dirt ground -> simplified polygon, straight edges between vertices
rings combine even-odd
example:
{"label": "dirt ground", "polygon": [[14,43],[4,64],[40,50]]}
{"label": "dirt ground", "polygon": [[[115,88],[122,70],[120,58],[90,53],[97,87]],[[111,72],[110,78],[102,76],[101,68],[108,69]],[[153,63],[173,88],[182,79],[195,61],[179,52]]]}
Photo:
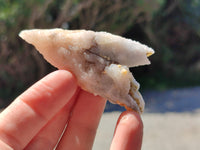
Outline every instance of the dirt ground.
{"label": "dirt ground", "polygon": [[[200,110],[192,113],[143,113],[142,117],[144,124],[144,132],[142,150],[200,150]],[[115,124],[121,112],[112,112],[110,113],[104,113],[100,123],[94,145],[92,150],[109,150],[109,148],[114,130]]]}

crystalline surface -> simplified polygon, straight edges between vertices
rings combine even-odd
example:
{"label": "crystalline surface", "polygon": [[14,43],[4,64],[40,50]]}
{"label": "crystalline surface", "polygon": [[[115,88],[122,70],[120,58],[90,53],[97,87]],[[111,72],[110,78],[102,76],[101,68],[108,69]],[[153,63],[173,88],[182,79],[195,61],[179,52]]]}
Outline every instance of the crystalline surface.
{"label": "crystalline surface", "polygon": [[42,54],[47,61],[57,68],[71,71],[76,77],[79,85],[84,89],[96,95],[99,95],[109,100],[113,103],[116,103],[124,106],[129,109],[133,109],[139,112],[142,112],[144,108],[144,102],[142,97],[138,90],[139,89],[139,85],[130,72],[128,67],[132,67],[142,65],[151,64],[147,57],[155,52],[152,49],[138,42],[123,38],[119,36],[104,32],[97,32],[82,30],[42,29],[34,29],[32,30],[24,30],[18,35],[23,39],[29,43],[34,45],[38,51]]}

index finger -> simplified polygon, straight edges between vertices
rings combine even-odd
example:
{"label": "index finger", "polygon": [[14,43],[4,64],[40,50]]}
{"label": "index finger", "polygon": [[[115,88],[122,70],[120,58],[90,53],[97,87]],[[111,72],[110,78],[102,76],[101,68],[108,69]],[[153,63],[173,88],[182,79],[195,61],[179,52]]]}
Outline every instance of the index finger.
{"label": "index finger", "polygon": [[141,150],[143,133],[143,124],[139,114],[137,112],[129,111],[125,111],[120,115],[116,128],[112,142],[110,149],[111,150]]}
{"label": "index finger", "polygon": [[48,75],[44,78],[38,82],[26,91],[20,96],[6,109],[0,114],[0,140],[6,143],[11,147],[17,150],[19,149],[23,149],[47,122],[65,105],[69,102],[72,97],[75,93],[77,88],[77,84],[75,79],[72,74],[68,72],[63,70],[59,70],[52,73]]}

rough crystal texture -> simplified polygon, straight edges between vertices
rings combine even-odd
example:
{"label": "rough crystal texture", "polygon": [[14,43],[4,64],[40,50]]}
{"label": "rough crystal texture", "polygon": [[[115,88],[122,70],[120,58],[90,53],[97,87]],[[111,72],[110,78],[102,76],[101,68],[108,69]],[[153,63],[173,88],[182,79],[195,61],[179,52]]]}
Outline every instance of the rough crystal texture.
{"label": "rough crystal texture", "polygon": [[22,31],[19,35],[20,37],[29,43],[34,45],[39,52],[43,55],[46,60],[54,66],[60,69],[65,69],[70,71],[76,76],[78,83],[80,87],[96,95],[99,95],[109,100],[113,103],[116,103],[124,106],[128,109],[133,109],[141,113],[144,109],[144,102],[142,97],[138,90],[139,89],[139,85],[130,72],[128,67],[132,67],[142,65],[151,64],[147,57],[155,52],[150,48],[138,42],[115,35],[109,33],[103,32],[97,32],[82,30],[74,30],[52,29],[34,29],[32,30],[26,30]]}

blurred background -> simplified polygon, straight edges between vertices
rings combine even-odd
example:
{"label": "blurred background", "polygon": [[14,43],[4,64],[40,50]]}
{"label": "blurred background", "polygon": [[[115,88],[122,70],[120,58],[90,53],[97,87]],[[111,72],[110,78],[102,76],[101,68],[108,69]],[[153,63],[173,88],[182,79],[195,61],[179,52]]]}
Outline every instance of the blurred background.
{"label": "blurred background", "polygon": [[150,57],[152,65],[148,66],[143,66],[131,69],[135,77],[141,84],[141,90],[151,89],[163,90],[171,88],[195,86],[200,84],[200,29],[199,25],[200,19],[200,0],[156,0],[152,1],[146,0],[55,0],[22,0],[18,1],[4,0],[0,0],[0,108],[4,107],[12,101],[15,97],[29,86],[47,74],[55,69],[43,59],[41,55],[30,45],[23,41],[18,37],[18,33],[23,29],[42,28],[53,28],[78,29],[89,29],[97,31],[106,31],[139,41],[155,49],[156,53]]}
{"label": "blurred background", "polygon": [[[85,29],[100,31],[106,31],[139,41],[153,48],[156,53],[150,57],[152,64],[148,66],[142,66],[131,69],[132,73],[140,84],[142,93],[146,102],[146,110],[143,116],[145,127],[144,144],[143,149],[168,149],[185,150],[183,149],[197,150],[200,146],[198,141],[200,133],[200,114],[199,110],[200,106],[200,27],[200,0],[105,0],[22,0],[18,1],[8,0],[0,0],[0,108],[4,108],[18,95],[35,82],[56,69],[46,62],[40,54],[30,45],[19,38],[18,34],[22,29],[43,28]],[[115,123],[111,118],[116,118],[116,114],[109,113],[105,113],[98,137],[100,142],[95,145],[95,149],[105,149],[101,147],[106,145],[105,136],[113,129]],[[104,112],[123,111],[121,107],[108,103]],[[109,124],[103,123],[111,121],[109,129]]]}

